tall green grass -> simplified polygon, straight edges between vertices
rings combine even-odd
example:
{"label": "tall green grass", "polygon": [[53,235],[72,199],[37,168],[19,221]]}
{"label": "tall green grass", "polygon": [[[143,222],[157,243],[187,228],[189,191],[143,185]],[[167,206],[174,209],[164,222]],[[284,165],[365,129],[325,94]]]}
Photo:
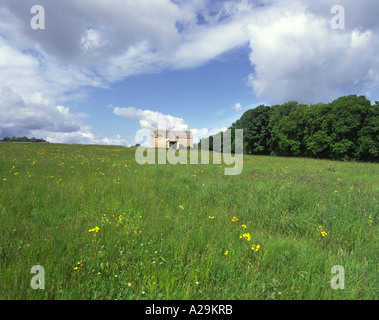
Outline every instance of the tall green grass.
{"label": "tall green grass", "polygon": [[[341,162],[296,158],[245,156],[243,173],[237,176],[225,176],[224,165],[138,165],[135,160],[135,149],[110,146],[79,146],[44,144],[4,144],[0,145],[0,299],[377,299],[378,235],[377,221],[379,164]],[[30,285],[33,276],[30,272],[33,265],[42,265],[45,271],[45,290],[33,290]],[[345,290],[331,289],[331,269],[335,264],[345,268]]]}

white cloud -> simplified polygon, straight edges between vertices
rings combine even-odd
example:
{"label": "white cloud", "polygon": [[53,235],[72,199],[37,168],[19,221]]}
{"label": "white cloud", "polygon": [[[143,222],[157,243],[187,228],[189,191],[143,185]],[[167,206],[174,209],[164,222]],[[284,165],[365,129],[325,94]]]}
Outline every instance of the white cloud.
{"label": "white cloud", "polygon": [[[144,146],[148,146],[150,144],[147,138],[151,135],[149,133],[151,129],[180,130],[190,130],[193,135],[193,139],[194,143],[198,143],[202,138],[206,138],[217,133],[226,131],[228,127],[214,128],[213,129],[207,128],[199,128],[189,129],[189,127],[182,118],[178,118],[149,110],[144,110],[132,107],[126,108],[115,107],[113,111],[115,115],[131,120],[136,120],[140,122],[141,129],[136,132],[135,143],[138,143]],[[108,107],[112,108],[114,107],[110,106]]]}
{"label": "white cloud", "polygon": [[114,145],[127,145],[127,140],[118,135],[114,137],[106,137],[94,134],[89,127],[84,125],[81,120],[87,116],[86,114],[72,114],[69,108],[61,105],[54,105],[39,92],[33,94],[30,99],[23,98],[19,93],[7,87],[0,87],[0,136],[25,136],[43,138],[48,142],[63,143],[97,144]]}
{"label": "white cloud", "polygon": [[142,129],[156,129],[163,125],[168,130],[187,130],[188,126],[182,118],[174,117],[170,115],[165,115],[162,113],[149,110],[145,110],[139,109],[132,107],[124,108],[116,107],[113,111],[115,115],[123,117],[130,120],[139,120]]}
{"label": "white cloud", "polygon": [[29,134],[33,131],[38,130],[45,130],[53,132],[70,132],[77,131],[80,127],[80,123],[77,117],[69,113],[69,109],[62,106],[55,106],[53,105],[39,93],[34,94],[30,99],[23,98],[20,94],[8,87],[0,87],[0,134],[4,136],[7,135],[14,135],[20,132],[24,135]]}
{"label": "white cloud", "polygon": [[93,29],[88,29],[84,36],[81,39],[81,44],[83,48],[83,50],[88,52],[92,50],[92,49],[95,50],[101,46],[103,46],[107,43],[105,39],[101,39],[99,32]]}
{"label": "white cloud", "polygon": [[46,141],[53,143],[64,143],[85,144],[110,145],[116,145],[129,146],[127,139],[122,138],[119,134],[114,137],[107,137],[96,135],[90,131],[78,131],[76,132],[66,132],[68,133],[60,132],[55,133],[51,132],[46,134],[47,136]]}
{"label": "white cloud", "polygon": [[184,38],[182,43],[175,52],[172,62],[173,68],[179,69],[183,68],[196,67],[205,63],[213,59],[230,50],[248,43],[248,39],[242,28],[242,22],[236,19],[235,21],[215,26],[200,27],[196,28],[197,30],[191,33]]}
{"label": "white cloud", "polygon": [[193,135],[193,139],[194,143],[198,143],[201,139],[209,138],[208,137],[216,134],[220,132],[225,132],[227,129],[227,127],[222,127],[220,128],[216,128],[210,129],[206,128],[196,129],[192,129],[191,131]]}
{"label": "white cloud", "polygon": [[[363,30],[359,27],[336,31],[330,27],[330,8],[323,6],[326,10],[322,13],[316,10],[315,5],[311,6],[317,14],[312,13],[304,1],[298,0],[284,6],[282,1],[277,1],[265,11],[258,15],[254,21],[246,25],[246,30],[251,40],[250,44],[252,51],[250,58],[255,70],[250,76],[250,83],[256,96],[268,98],[272,103],[282,103],[291,100],[296,100],[306,103],[327,102],[345,94],[365,94],[374,87],[379,88],[377,83],[373,82],[370,74],[379,74],[379,61],[376,56],[379,49],[379,38],[370,30]],[[345,24],[349,24],[348,17]]]}
{"label": "white cloud", "polygon": [[241,104],[240,103],[236,103],[233,107],[233,109],[237,112],[239,112],[243,110],[243,108]]}

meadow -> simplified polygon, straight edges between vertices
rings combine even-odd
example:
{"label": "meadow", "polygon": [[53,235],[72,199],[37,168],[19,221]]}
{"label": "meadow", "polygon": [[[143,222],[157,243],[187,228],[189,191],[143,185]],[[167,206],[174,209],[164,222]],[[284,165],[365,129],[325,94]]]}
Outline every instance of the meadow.
{"label": "meadow", "polygon": [[[378,298],[378,220],[379,164],[263,156],[244,156],[243,173],[237,176],[225,176],[224,165],[138,165],[135,160],[135,149],[113,146],[98,146],[16,143],[0,143],[0,299],[101,299],[156,300],[187,299],[196,300],[299,299],[349,299],[370,300]],[[31,289],[31,267],[41,265],[45,272],[45,290]],[[331,289],[332,269],[336,265],[344,267],[344,289]]]}

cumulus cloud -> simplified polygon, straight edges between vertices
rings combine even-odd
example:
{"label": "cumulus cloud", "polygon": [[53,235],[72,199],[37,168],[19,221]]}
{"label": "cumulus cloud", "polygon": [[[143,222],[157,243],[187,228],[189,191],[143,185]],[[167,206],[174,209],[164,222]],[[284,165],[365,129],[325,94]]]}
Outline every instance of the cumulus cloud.
{"label": "cumulus cloud", "polygon": [[8,87],[4,86],[0,88],[0,135],[6,136],[7,135],[11,136],[20,133],[27,135],[37,130],[45,130],[53,132],[71,132],[79,130],[80,127],[79,118],[69,112],[69,109],[62,106],[55,106],[51,104],[48,99],[43,98],[42,93],[36,93],[29,99],[23,98],[20,94]]}
{"label": "cumulus cloud", "polygon": [[222,128],[218,128],[208,129],[210,128],[192,129],[191,131],[193,135],[193,139],[194,143],[198,143],[201,139],[204,139],[216,134],[220,132],[224,132],[229,128],[225,127],[220,127]]}
{"label": "cumulus cloud", "polygon": [[241,104],[242,103],[236,103],[233,107],[233,109],[237,112],[239,112],[243,110],[243,108]]}
{"label": "cumulus cloud", "polygon": [[54,105],[39,92],[34,93],[29,99],[21,96],[21,94],[8,87],[4,86],[0,88],[0,136],[18,136],[43,137],[47,142],[64,143],[95,144],[112,145],[128,145],[128,141],[119,135],[112,137],[106,137],[93,133],[90,127],[84,125],[82,121],[88,115],[82,113],[76,114],[70,113],[70,108],[60,105]]}
{"label": "cumulus cloud", "polygon": [[142,129],[157,129],[162,125],[169,130],[187,130],[188,126],[182,118],[174,117],[170,115],[165,115],[162,113],[149,110],[144,110],[132,107],[124,108],[116,107],[113,111],[115,115],[123,117],[130,120],[139,120]]}
{"label": "cumulus cloud", "polygon": [[86,144],[109,145],[113,145],[132,146],[129,144],[127,139],[123,138],[119,135],[117,135],[114,137],[106,137],[99,135],[95,134],[89,130],[85,131],[69,132],[66,133],[60,132],[55,133],[53,132],[46,133],[46,141],[54,143]]}
{"label": "cumulus cloud", "polygon": [[[372,30],[363,28],[365,18],[372,16],[373,12],[366,12],[358,18],[350,19],[356,7],[368,6],[368,2],[356,4],[353,8],[350,3],[342,1],[346,5],[345,12],[350,13],[346,20],[347,30],[335,30],[331,28],[330,21],[333,16],[330,13],[331,5],[327,6],[325,1],[308,6],[305,1],[294,1],[290,4],[277,1],[258,15],[254,22],[246,24],[246,31],[250,39],[251,54],[250,59],[255,71],[250,76],[249,80],[254,93],[259,97],[266,97],[273,103],[281,103],[291,100],[296,100],[307,103],[327,102],[342,95],[351,93],[366,94],[370,98],[375,98],[374,92],[379,90],[378,83],[374,81],[379,73],[379,61],[376,56],[379,49],[379,40]],[[378,15],[378,5],[374,9]]]}

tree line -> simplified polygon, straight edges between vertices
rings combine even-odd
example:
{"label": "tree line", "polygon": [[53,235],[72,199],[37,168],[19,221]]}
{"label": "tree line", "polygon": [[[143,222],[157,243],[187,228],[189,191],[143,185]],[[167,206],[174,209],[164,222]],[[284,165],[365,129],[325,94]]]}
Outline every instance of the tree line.
{"label": "tree line", "polygon": [[[308,157],[324,159],[365,161],[378,162],[379,158],[379,100],[373,104],[364,96],[350,95],[341,97],[330,103],[321,103],[313,105],[302,104],[293,101],[279,105],[268,106],[262,105],[247,111],[229,128],[232,132],[232,151],[233,149],[233,130],[238,129],[244,129],[243,149],[245,154],[256,155],[267,155],[293,157]],[[206,140],[209,145],[209,149],[213,150],[213,143],[223,138],[223,133],[221,132],[216,135],[201,140],[199,145]]]}
{"label": "tree line", "polygon": [[6,137],[1,140],[0,141],[5,142],[23,142],[40,143],[45,143],[48,142],[43,139],[37,139],[34,137],[29,139],[29,138],[25,136],[23,137]]}

